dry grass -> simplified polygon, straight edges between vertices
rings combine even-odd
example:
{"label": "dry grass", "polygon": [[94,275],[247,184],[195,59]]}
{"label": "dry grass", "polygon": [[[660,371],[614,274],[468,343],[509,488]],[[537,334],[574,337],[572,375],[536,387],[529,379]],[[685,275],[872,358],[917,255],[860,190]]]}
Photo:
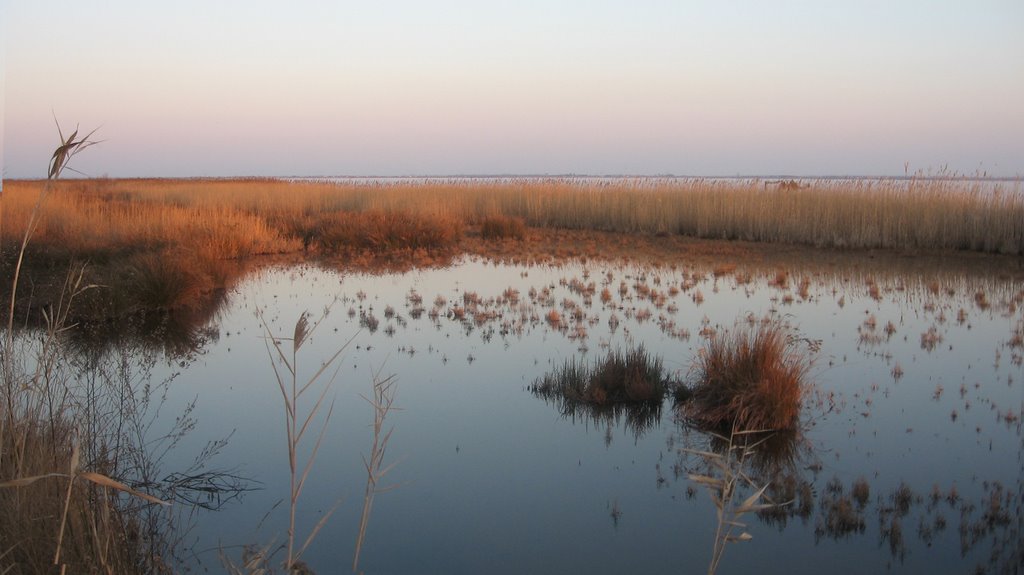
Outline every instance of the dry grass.
{"label": "dry grass", "polygon": [[363,457],[367,478],[364,495],[364,501],[353,558],[353,572],[359,572],[358,567],[360,555],[367,531],[370,516],[376,494],[386,491],[395,486],[380,486],[381,481],[393,467],[395,463],[384,466],[384,459],[393,428],[384,430],[384,424],[390,412],[395,409],[394,404],[397,381],[395,376],[382,377],[379,371],[373,375],[373,399],[363,397],[374,408],[373,438],[369,458]]}
{"label": "dry grass", "polygon": [[[688,479],[706,488],[716,509],[716,529],[712,557],[707,571],[708,575],[714,575],[717,571],[728,544],[752,540],[753,536],[745,530],[747,525],[741,521],[746,514],[763,512],[779,506],[775,504],[761,502],[770,484],[757,485],[744,470],[747,461],[758,445],[757,441],[749,442],[743,432],[734,432],[727,437],[711,434],[725,444],[720,453],[704,450],[682,449],[701,457],[707,465],[708,471],[702,474],[688,473]],[[749,489],[752,493],[742,501],[737,502],[737,495],[744,489]]]}
{"label": "dry grass", "polygon": [[[317,419],[335,379],[339,368],[335,367],[329,376],[322,380],[351,341],[341,347],[308,378],[300,379],[298,352],[319,325],[319,321],[310,326],[307,315],[303,313],[297,321],[291,338],[276,337],[261,312],[257,310],[263,329],[266,348],[285,409],[290,482],[289,505],[289,524],[284,565],[285,572],[297,571],[301,556],[337,507],[325,513],[316,526],[311,529],[301,546],[297,546],[296,517],[300,495],[315,461],[334,408],[334,401],[326,402],[326,413],[318,424],[320,428],[313,446],[300,466],[300,446],[307,431],[315,431],[310,426]],[[311,396],[303,403],[309,405],[304,412],[299,401],[307,394]],[[283,343],[284,339],[292,342],[291,349],[287,350]]]}
{"label": "dry grass", "polygon": [[698,355],[695,365],[696,375],[691,397],[682,407],[686,417],[702,427],[749,431],[792,430],[797,428],[810,364],[808,354],[785,326],[776,321],[763,321],[751,326],[739,327],[732,333],[719,333],[710,338]]}
{"label": "dry grass", "polygon": [[[333,413],[334,401],[327,398],[340,369],[338,359],[354,338],[349,340],[328,358],[308,377],[300,378],[299,351],[312,336],[329,311],[311,325],[306,314],[300,315],[291,338],[275,336],[261,311],[256,310],[262,325],[266,348],[284,405],[290,482],[289,501],[289,525],[284,549],[285,557],[281,565],[285,573],[312,573],[301,557],[340,504],[341,499],[321,517],[302,540],[298,539],[296,518],[300,496],[317,457]],[[394,464],[383,465],[392,429],[384,429],[386,417],[395,409],[396,377],[382,377],[378,370],[373,375],[372,398],[363,397],[374,408],[373,440],[369,456],[363,458],[367,480],[365,488],[364,501],[353,558],[353,572],[358,572],[359,557],[364,543],[375,495],[390,488],[379,484]],[[223,553],[220,558],[230,573],[272,573],[277,571],[273,558],[276,551],[273,544],[263,546],[249,546],[244,551],[239,565]],[[308,446],[307,432],[317,433],[312,448]]]}
{"label": "dry grass", "polygon": [[481,236],[486,240],[509,239],[521,240],[525,238],[526,232],[526,226],[525,222],[522,218],[514,217],[509,217],[497,215],[484,218],[480,225],[481,229]]}
{"label": "dry grass", "polygon": [[[78,139],[78,128],[65,138],[58,124],[60,143],[51,157],[47,180],[28,205],[9,252],[0,254],[4,269],[11,272],[8,315],[0,349],[0,569],[4,573],[34,573],[55,572],[110,573],[159,572],[167,570],[168,547],[160,544],[160,528],[152,528],[152,517],[118,497],[119,491],[151,503],[164,504],[163,500],[135,490],[119,479],[133,471],[137,479],[150,479],[159,466],[143,446],[159,448],[163,440],[147,437],[148,426],[140,423],[149,405],[152,388],[132,380],[133,365],[141,362],[139,357],[116,372],[101,372],[102,354],[80,363],[67,347],[68,316],[74,300],[92,287],[83,283],[84,268],[71,265],[60,284],[55,302],[43,309],[44,328],[35,333],[19,334],[14,331],[15,309],[23,264],[42,222],[55,183],[75,155],[94,144],[91,133]],[[186,429],[190,420],[186,414],[179,418],[175,430]]]}
{"label": "dry grass", "polygon": [[[186,227],[204,238],[219,238],[224,254],[292,249],[291,241],[315,234],[323,218],[340,212],[397,212],[444,215],[461,222],[484,222],[498,214],[503,222],[519,218],[528,226],[652,233],[666,232],[701,237],[853,248],[916,248],[970,250],[1019,254],[1024,252],[1024,199],[1018,190],[991,193],[950,180],[877,183],[824,182],[801,190],[765,189],[757,183],[694,180],[647,185],[628,182],[590,186],[550,181],[501,184],[429,184],[371,185],[288,182],[255,180],[82,180],[57,184],[39,238],[74,237],[82,250],[170,240],[176,243],[190,238],[180,232]],[[41,184],[36,182],[8,181],[5,234],[17,229]]]}
{"label": "dry grass", "polygon": [[[48,303],[50,278],[64,273],[71,261],[89,261],[86,282],[107,286],[110,297],[133,298],[131,265],[146,267],[146,258],[160,260],[163,279],[151,274],[150,279],[167,285],[137,292],[155,295],[153,304],[143,299],[99,306],[108,311],[195,304],[196,294],[229,287],[240,262],[270,254],[346,255],[346,261],[358,262],[370,257],[413,263],[443,262],[450,254],[478,249],[528,260],[538,248],[553,257],[577,257],[589,254],[639,253],[636,244],[655,240],[678,249],[678,237],[729,239],[828,247],[963,250],[1017,254],[1024,252],[1024,200],[1018,190],[991,194],[951,180],[878,183],[823,182],[801,189],[766,188],[758,183],[708,181],[620,182],[598,185],[551,181],[529,181],[494,184],[467,183],[374,185],[287,182],[274,180],[94,180],[6,182],[0,231],[0,270],[13,274],[18,247],[45,185],[49,196],[34,220],[35,229],[26,256],[36,307]],[[733,259],[737,250],[701,244],[680,246],[691,251],[699,248]],[[479,224],[486,248],[477,248],[462,230]],[[568,231],[617,232],[622,236],[559,236]],[[726,273],[736,264],[719,262],[717,273]],[[492,242],[497,237],[524,238],[516,242]],[[535,235],[544,237],[549,247],[535,245]],[[526,237],[526,225],[539,232]]]}
{"label": "dry grass", "polygon": [[85,481],[70,481],[69,466],[75,454],[70,441],[73,431],[66,421],[19,421],[16,427],[8,427],[3,437],[5,444],[0,446],[4,456],[0,461],[0,474],[5,478],[39,478],[31,483],[5,482],[0,487],[0,536],[4,549],[0,564],[4,573],[39,573],[56,572],[59,564],[75,573],[146,572],[145,558],[137,553],[141,550],[123,542],[136,538],[140,528],[136,519],[124,512],[114,492]]}
{"label": "dry grass", "polygon": [[331,252],[343,251],[347,249],[364,250],[375,252],[390,252],[406,250],[436,250],[452,247],[462,236],[462,223],[446,215],[375,211],[361,213],[341,212],[324,216],[320,223],[323,227],[318,239],[321,249]]}
{"label": "dry grass", "polygon": [[[186,432],[192,421],[186,412],[178,420],[172,434],[158,438],[149,435],[146,418],[153,394],[159,394],[164,384],[149,385],[147,359],[132,350],[119,350],[111,355],[92,355],[87,363],[69,348],[66,325],[69,307],[82,288],[74,275],[68,282],[63,306],[47,313],[47,328],[40,332],[6,336],[0,348],[0,543],[0,573],[76,572],[85,573],[169,572],[173,551],[162,538],[171,527],[172,516],[150,510],[150,503],[162,502],[129,486],[140,483],[172,496],[175,489],[160,478],[159,461],[148,449],[158,452]],[[120,491],[135,497],[118,497]]]}

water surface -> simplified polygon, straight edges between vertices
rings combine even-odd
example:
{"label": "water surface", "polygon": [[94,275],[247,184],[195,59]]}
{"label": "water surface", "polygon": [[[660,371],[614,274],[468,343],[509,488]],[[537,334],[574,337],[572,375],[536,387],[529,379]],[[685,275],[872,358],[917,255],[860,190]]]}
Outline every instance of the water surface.
{"label": "water surface", "polygon": [[[811,372],[815,389],[806,396],[801,434],[784,443],[785,461],[743,468],[755,482],[788,485],[803,496],[784,507],[742,518],[754,539],[726,546],[720,572],[819,573],[824,564],[833,572],[958,573],[1020,568],[1023,474],[1021,421],[1024,287],[1011,280],[864,268],[795,270],[781,278],[775,272],[591,263],[524,267],[466,259],[449,268],[380,275],[351,273],[306,266],[262,270],[232,290],[192,362],[171,363],[160,377],[177,372],[162,410],[164,421],[194,399],[197,427],[163,460],[164,469],[184,468],[209,439],[231,436],[211,464],[253,480],[242,498],[196,516],[188,538],[196,562],[217,570],[219,553],[237,554],[241,545],[280,543],[286,536],[288,475],[283,408],[260,317],[277,337],[291,337],[297,317],[306,312],[322,322],[297,357],[306,378],[347,341],[330,394],[336,405],[299,506],[298,531],[302,538],[337,501],[340,505],[303,557],[317,572],[334,572],[351,563],[366,478],[361,457],[370,451],[372,410],[364,400],[375,372],[397,376],[398,392],[386,462],[396,462],[375,502],[360,566],[366,573],[691,572],[706,570],[715,545],[716,511],[706,490],[686,476],[707,471],[707,462],[686,449],[715,449],[712,437],[684,425],[667,399],[658,418],[640,427],[628,419],[567,413],[529,392],[530,383],[574,357],[594,362],[609,350],[644,344],[678,380],[691,378],[694,358],[711,334],[770,317],[786,323],[817,350]],[[862,507],[850,498],[858,479],[870,486]],[[843,501],[853,505],[852,525],[836,521]],[[552,308],[562,317],[556,325],[546,319]],[[301,452],[308,457],[313,433]]]}

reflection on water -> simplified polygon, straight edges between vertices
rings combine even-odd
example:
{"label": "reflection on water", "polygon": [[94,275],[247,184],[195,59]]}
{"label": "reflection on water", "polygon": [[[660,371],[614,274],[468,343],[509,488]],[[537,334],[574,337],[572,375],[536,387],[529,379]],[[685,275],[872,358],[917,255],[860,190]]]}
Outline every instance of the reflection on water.
{"label": "reflection on water", "polygon": [[[162,412],[180,369],[187,368],[202,351],[205,339],[194,335],[204,330],[189,324],[185,329],[191,336],[165,339],[167,321],[158,335],[141,323],[105,338],[89,339],[97,331],[81,326],[66,329],[52,323],[49,330],[20,329],[10,340],[1,332],[5,344],[0,356],[4,364],[3,418],[5,469],[11,469],[19,440],[35,450],[51,451],[60,468],[42,468],[35,473],[52,473],[66,470],[67,458],[76,462],[78,471],[99,474],[98,487],[67,493],[68,501],[86,497],[93,505],[83,527],[76,511],[68,516],[70,525],[65,558],[71,565],[112,558],[105,568],[128,568],[118,557],[130,557],[131,567],[147,571],[162,571],[186,560],[181,538],[191,526],[196,508],[215,510],[252,488],[249,480],[218,465],[219,453],[229,444],[229,438],[196,437],[196,398],[174,406],[172,413]],[[26,537],[10,546],[0,559],[4,570],[24,568],[48,542],[29,535],[25,526]],[[26,520],[46,526],[57,516],[47,512],[47,502],[36,502],[28,517],[3,517],[4,522]],[[31,502],[46,492],[33,488],[7,488],[0,494]],[[136,493],[118,498],[105,478],[112,478]],[[168,508],[145,500],[137,494],[174,504]],[[185,454],[189,462],[170,464],[170,459]],[[115,552],[104,546],[124,544],[125,549]],[[5,505],[5,512],[19,508]]]}
{"label": "reflection on water", "polygon": [[535,386],[531,386],[531,392],[556,407],[564,419],[574,423],[591,423],[596,427],[608,429],[622,427],[630,432],[635,439],[639,439],[662,422],[662,401],[647,401],[628,404],[619,403],[605,404],[595,404],[572,401],[559,394],[547,392]]}
{"label": "reflection on water", "polygon": [[103,354],[106,350],[120,346],[130,345],[138,349],[162,354],[165,358],[186,364],[192,363],[203,352],[206,347],[219,339],[219,331],[216,322],[227,301],[226,292],[216,291],[196,303],[194,308],[179,309],[172,312],[162,311],[152,311],[104,321],[81,321],[76,328],[68,332],[69,342],[73,349],[82,354]]}
{"label": "reflection on water", "polygon": [[[213,549],[270,540],[285,533],[287,518],[275,504],[289,488],[280,395],[266,362],[256,308],[263,309],[274,333],[283,333],[299,314],[337,304],[303,352],[324,362],[348,338],[356,338],[340,365],[335,413],[303,497],[309,509],[299,523],[313,526],[337,499],[356,501],[366,485],[361,455],[372,442],[372,415],[360,398],[381,366],[402,380],[401,406],[390,454],[403,461],[391,478],[403,487],[375,501],[373,521],[359,561],[366,572],[665,572],[704,569],[714,556],[715,508],[686,477],[705,464],[688,449],[722,454],[720,439],[687,426],[661,404],[599,408],[540,399],[527,391],[531,383],[573,358],[584,360],[641,345],[662,359],[669,376],[684,380],[703,341],[749,315],[783,317],[822,347],[812,375],[818,390],[805,404],[800,433],[772,435],[747,451],[742,469],[772,505],[744,517],[753,539],[722,554],[722,572],[779,571],[815,573],[826,561],[835,572],[970,572],[977,566],[997,573],[1020,567],[1022,481],[1021,436],[1024,289],[1020,280],[991,271],[877,267],[866,257],[854,266],[821,265],[702,268],[679,263],[659,267],[595,262],[525,267],[468,259],[449,268],[376,275],[305,267],[264,270],[237,287],[224,306],[164,350],[187,363],[160,361],[157,378],[176,376],[166,390],[165,417],[187,412],[195,428],[163,462],[166,469],[186,469],[207,438],[235,434],[218,457],[233,473],[258,480],[263,489],[200,519],[193,534],[196,560],[204,566],[217,563]],[[351,561],[359,523],[358,505],[342,504],[303,557],[318,573]]]}
{"label": "reflection on water", "polygon": [[[67,357],[76,373],[74,387],[82,392],[80,421],[89,431],[82,435],[94,440],[84,446],[86,457],[114,455],[113,465],[120,480],[133,488],[175,503],[177,515],[171,523],[160,508],[145,507],[147,522],[154,533],[174,534],[174,530],[189,527],[179,524],[195,507],[215,511],[259,484],[236,473],[219,461],[221,453],[230,443],[230,434],[220,438],[195,437],[193,431],[199,422],[195,414],[197,398],[192,399],[168,414],[163,414],[165,401],[179,373],[193,363],[208,340],[180,335],[184,333],[196,334],[205,330],[181,321],[170,325],[183,330],[170,338],[174,345],[159,345],[156,334],[137,327],[124,331],[121,337],[98,340],[88,347],[76,339]],[[168,465],[167,459],[185,453],[191,460],[185,465]],[[171,333],[166,322],[159,333]],[[186,340],[189,347],[179,347]]]}

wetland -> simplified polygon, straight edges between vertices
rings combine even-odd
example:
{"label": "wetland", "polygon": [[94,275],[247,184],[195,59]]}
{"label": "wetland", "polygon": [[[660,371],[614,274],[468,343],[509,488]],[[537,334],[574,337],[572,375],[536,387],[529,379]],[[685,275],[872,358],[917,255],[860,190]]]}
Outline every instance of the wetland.
{"label": "wetland", "polygon": [[[289,499],[296,499],[294,526],[305,567],[329,573],[354,562],[366,573],[673,572],[818,572],[824,563],[837,572],[1016,573],[1024,560],[1024,391],[1024,269],[1008,235],[978,243],[1004,255],[905,246],[844,248],[744,241],[699,238],[662,230],[573,229],[565,223],[542,225],[529,210],[497,218],[486,205],[477,219],[442,215],[444,226],[419,228],[411,245],[380,234],[388,218],[309,225],[291,235],[249,237],[246,249],[277,254],[240,257],[242,242],[216,246],[237,254],[210,273],[196,270],[171,282],[188,284],[183,294],[150,289],[144,299],[104,298],[103,286],[123,276],[137,292],[181,259],[220,260],[216,253],[157,242],[105,258],[84,239],[72,255],[93,260],[101,275],[79,285],[80,299],[66,306],[44,280],[64,263],[61,243],[41,233],[36,270],[28,269],[34,301],[18,302],[26,326],[9,335],[4,372],[40,373],[38,341],[59,341],[65,396],[95,429],[96,446],[122,440],[120,449],[83,458],[85,466],[172,504],[164,507],[119,491],[110,503],[139,509],[133,529],[147,534],[172,570],[233,569],[252,559],[279,566],[289,537]],[[711,343],[762,325],[777,325],[804,365],[802,397],[792,427],[750,436],[702,424],[681,396],[696,386]],[[638,352],[657,368],[657,382],[639,401],[570,401],[544,384],[575,370],[631,359]],[[293,366],[301,383],[322,372],[307,395],[290,404],[280,371]],[[288,410],[312,423],[300,442],[287,431]],[[119,210],[135,210],[114,183],[103,184]],[[77,225],[71,216],[43,231],[57,237]],[[393,398],[383,424],[374,407]],[[300,497],[292,498],[296,474],[304,479]],[[391,382],[383,399],[373,384]],[[46,331],[62,316],[67,329]]]}

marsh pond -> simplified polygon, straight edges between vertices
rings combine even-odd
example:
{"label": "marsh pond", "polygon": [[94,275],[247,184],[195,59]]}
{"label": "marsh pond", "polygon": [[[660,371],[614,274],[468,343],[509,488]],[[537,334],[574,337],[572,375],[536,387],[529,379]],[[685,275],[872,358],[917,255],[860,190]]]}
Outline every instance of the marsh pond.
{"label": "marsh pond", "polygon": [[[318,407],[295,451],[299,476],[313,459],[296,505],[295,536],[300,542],[315,533],[301,559],[316,573],[347,571],[360,540],[359,570],[368,573],[693,573],[715,568],[722,573],[851,573],[1017,573],[1024,564],[1024,441],[1021,419],[1024,408],[1024,287],[1014,274],[877,263],[865,256],[855,265],[688,266],[588,260],[522,265],[466,256],[447,267],[373,274],[314,264],[267,267],[246,276],[200,317],[137,337],[131,329],[81,336],[80,353],[88,358],[79,378],[114,373],[134,397],[146,395],[136,414],[140,442],[148,447],[147,478],[134,486],[174,500],[160,524],[172,530],[182,565],[198,573],[263,552],[280,558],[289,526],[290,472],[285,410],[291,389],[284,361],[296,367],[299,386],[327,368],[293,407],[300,425]],[[571,364],[586,366],[639,347],[660,362],[664,378],[684,387],[693,383],[695,362],[713,337],[769,321],[782,325],[809,363],[798,428],[737,449],[736,439],[695,426],[671,396],[634,405],[593,406],[542,393],[538,382]],[[393,399],[374,446],[374,379]],[[307,317],[298,350],[292,343],[300,317]],[[375,487],[367,491],[368,467],[377,470]],[[373,507],[361,523],[369,492]]]}

